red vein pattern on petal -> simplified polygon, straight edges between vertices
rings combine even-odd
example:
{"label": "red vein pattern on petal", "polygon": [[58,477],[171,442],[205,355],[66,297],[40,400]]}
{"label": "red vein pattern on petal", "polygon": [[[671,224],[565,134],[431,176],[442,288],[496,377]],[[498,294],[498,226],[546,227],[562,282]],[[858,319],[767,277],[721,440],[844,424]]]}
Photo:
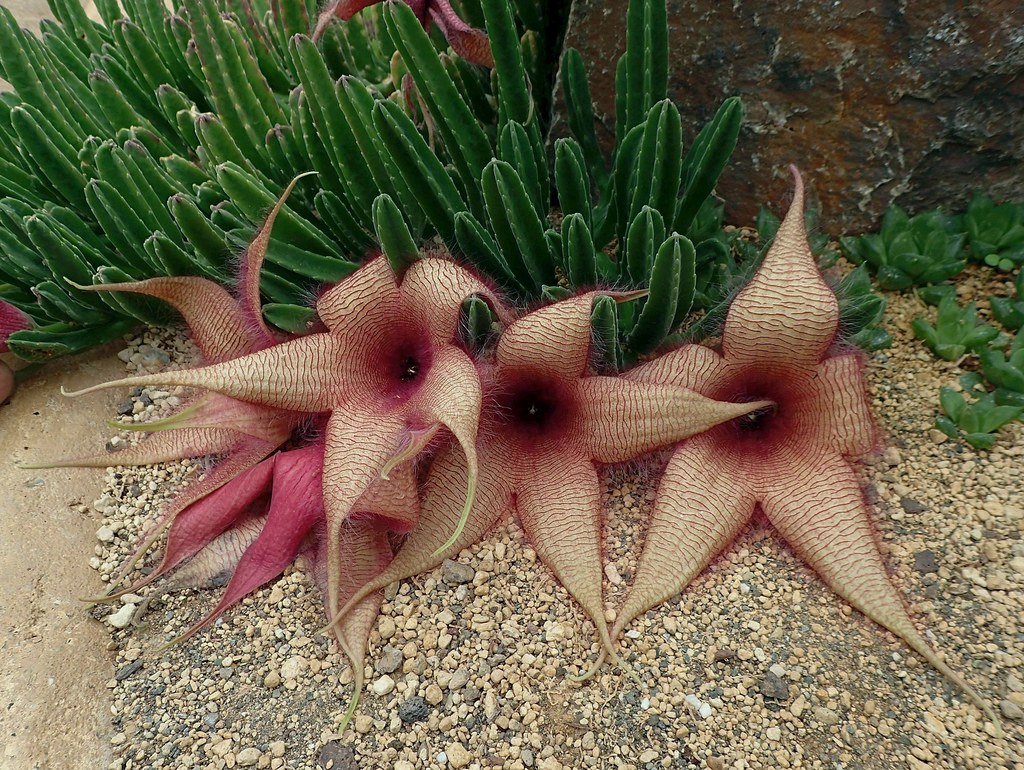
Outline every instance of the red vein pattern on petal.
{"label": "red vein pattern on petal", "polygon": [[246,354],[273,344],[275,340],[268,331],[254,328],[229,292],[217,283],[203,278],[191,276],[151,278],[143,281],[85,286],[85,290],[137,293],[163,300],[175,308],[188,328],[190,336],[199,348],[206,362],[217,363]]}
{"label": "red vein pattern on petal", "polygon": [[316,304],[317,313],[329,330],[344,335],[348,345],[357,344],[357,340],[347,338],[354,330],[354,326],[371,333],[374,329],[385,328],[393,321],[400,302],[400,296],[394,273],[385,257],[379,256],[370,260],[335,286],[330,288],[321,295]]}
{"label": "red vein pattern on petal", "polygon": [[541,560],[592,618],[604,646],[610,646],[602,596],[602,513],[599,481],[593,462],[565,446],[553,447],[530,458],[520,458],[518,476],[526,482],[517,486],[516,511],[527,535]]}
{"label": "red vein pattern on petal", "polygon": [[888,575],[878,549],[856,477],[846,461],[834,453],[814,454],[804,452],[790,458],[788,475],[778,478],[765,491],[761,504],[770,521],[803,560],[815,570],[832,590],[869,618],[894,633],[964,692],[998,725],[998,720],[991,708],[965,680],[941,659],[916,629]]}
{"label": "red vein pattern on petal", "polygon": [[811,367],[819,363],[837,335],[839,316],[838,300],[822,278],[808,245],[803,220],[803,182],[794,168],[796,188],[793,201],[762,264],[752,280],[733,301],[725,322],[722,345],[725,356],[737,365],[755,364],[763,370],[791,371],[795,367]]}
{"label": "red vein pattern on petal", "polygon": [[584,374],[588,366],[591,344],[591,314],[595,293],[591,292],[557,302],[533,311],[519,319],[506,329],[498,341],[496,359],[498,367],[516,368],[532,372],[542,372],[548,376],[565,380],[575,380]]}
{"label": "red vein pattern on petal", "polygon": [[13,333],[31,327],[31,318],[14,306],[4,301],[0,300],[0,352],[7,352],[9,349],[7,342],[7,338]]}
{"label": "red vein pattern on petal", "polygon": [[457,333],[462,303],[469,295],[478,294],[485,298],[503,323],[511,322],[511,313],[504,306],[494,291],[471,272],[448,258],[425,256],[411,264],[402,279],[400,289],[403,301],[431,336],[434,344],[450,343]]}
{"label": "red vein pattern on petal", "polygon": [[354,506],[354,510],[372,513],[386,520],[389,530],[402,534],[411,530],[417,523],[420,513],[420,504],[416,481],[414,463],[409,462],[402,465],[392,471],[388,480],[378,479],[372,483]]}
{"label": "red vein pattern on petal", "polygon": [[748,477],[744,462],[729,458],[714,439],[705,435],[690,440],[674,453],[662,477],[633,583],[612,628],[613,640],[636,617],[681,592],[738,533],[754,512],[755,492],[745,481]]}
{"label": "red vein pattern on petal", "polygon": [[578,381],[576,399],[580,407],[573,432],[586,448],[587,456],[603,463],[623,462],[654,450],[674,443],[758,408],[757,402],[738,404],[716,401],[684,388],[656,383],[632,381],[617,377],[587,377]]}
{"label": "red vein pattern on petal", "polygon": [[675,385],[703,393],[712,392],[729,374],[729,369],[721,355],[711,348],[699,345],[689,344],[666,353],[650,361],[625,372],[622,376],[626,378],[649,382],[657,382]]}
{"label": "red vein pattern on petal", "polygon": [[288,410],[310,412],[326,412],[342,398],[354,381],[358,383],[367,377],[367,370],[342,352],[343,344],[337,337],[323,332],[295,339],[231,360],[195,369],[168,371],[156,374],[131,377],[100,384],[68,395],[80,395],[114,387],[160,385],[178,385],[207,389],[241,400]]}
{"label": "red vein pattern on petal", "polygon": [[502,448],[484,444],[480,448],[481,473],[470,517],[455,544],[444,554],[434,555],[454,530],[460,517],[467,487],[467,468],[465,454],[455,445],[450,445],[435,458],[429,470],[422,495],[420,520],[407,537],[394,559],[385,571],[355,596],[360,599],[369,593],[437,566],[449,555],[477,542],[504,516],[510,512],[512,504],[512,481],[506,471],[511,459]]}
{"label": "red vein pattern on petal", "polygon": [[830,446],[845,457],[856,457],[869,453],[878,441],[877,431],[868,400],[864,378],[864,360],[858,352],[826,358],[815,370],[813,378],[806,384],[807,400],[814,407],[800,417],[797,430],[808,436],[817,435],[821,444]]}
{"label": "red vein pattern on petal", "polygon": [[[323,465],[323,501],[326,514],[328,537],[328,574],[339,574],[344,568],[338,540],[342,524],[353,511],[357,502],[379,477],[380,471],[397,449],[399,437],[405,426],[403,414],[372,412],[353,412],[346,410],[335,410],[327,424]],[[338,595],[328,595],[328,608],[331,615],[338,610]]]}

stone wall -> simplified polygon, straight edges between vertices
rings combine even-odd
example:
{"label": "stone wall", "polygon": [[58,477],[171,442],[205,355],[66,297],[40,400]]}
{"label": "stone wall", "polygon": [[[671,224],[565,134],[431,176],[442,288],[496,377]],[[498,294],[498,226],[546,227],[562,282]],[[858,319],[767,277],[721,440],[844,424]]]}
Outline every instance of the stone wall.
{"label": "stone wall", "polygon": [[[833,232],[872,229],[889,203],[896,202],[914,211],[938,205],[961,209],[975,188],[985,189],[997,199],[1024,199],[1024,7],[1018,0],[980,0],[974,3],[932,0],[845,0],[837,2],[668,0],[671,48],[670,94],[683,113],[685,139],[690,140],[726,96],[740,94],[746,112],[740,142],[718,190],[728,202],[729,221],[748,224],[763,202],[778,210],[790,187],[786,164],[797,162],[810,182],[823,210],[822,224]],[[614,64],[624,47],[627,0],[575,0],[566,43],[581,50],[591,69],[591,84],[601,121],[610,128],[614,111]]]}

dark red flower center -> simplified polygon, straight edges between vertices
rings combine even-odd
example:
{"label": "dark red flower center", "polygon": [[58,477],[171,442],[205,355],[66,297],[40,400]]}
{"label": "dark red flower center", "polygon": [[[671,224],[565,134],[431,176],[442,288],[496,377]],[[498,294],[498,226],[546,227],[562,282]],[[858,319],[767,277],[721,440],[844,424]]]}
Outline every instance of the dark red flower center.
{"label": "dark red flower center", "polygon": [[407,333],[399,334],[388,340],[379,359],[384,389],[391,397],[408,398],[421,386],[430,368],[433,358],[433,353],[429,341],[411,330]]}
{"label": "dark red flower center", "polygon": [[563,384],[552,378],[534,374],[528,374],[521,376],[503,378],[503,388],[496,395],[495,413],[501,416],[501,430],[505,430],[524,441],[534,443],[542,439],[546,441],[556,439],[562,435],[575,409],[573,398],[566,392]]}

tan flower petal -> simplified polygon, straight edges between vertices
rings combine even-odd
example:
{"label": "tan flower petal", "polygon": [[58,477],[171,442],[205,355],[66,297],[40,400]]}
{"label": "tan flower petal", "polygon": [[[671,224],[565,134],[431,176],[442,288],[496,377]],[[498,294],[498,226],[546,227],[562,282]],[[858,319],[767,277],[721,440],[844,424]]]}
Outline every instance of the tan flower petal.
{"label": "tan flower petal", "polygon": [[686,388],[614,377],[595,377],[582,378],[576,385],[579,410],[573,432],[583,444],[587,456],[603,463],[623,462],[707,430],[713,426],[767,406],[771,402],[751,402],[736,404],[712,400]]}
{"label": "tan flower petal", "polygon": [[755,492],[748,483],[749,475],[742,459],[732,458],[708,436],[698,436],[683,445],[672,457],[662,477],[633,583],[612,627],[611,635],[614,640],[634,618],[681,592],[738,533],[749,520],[754,510]]}
{"label": "tan flower petal", "polygon": [[786,474],[779,475],[762,496],[761,506],[773,525],[806,563],[815,570],[832,590],[874,621],[892,631],[975,702],[996,725],[999,721],[989,705],[965,680],[942,660],[917,631],[889,578],[878,550],[857,480],[847,462],[835,453],[818,454],[817,447],[809,447],[805,452],[791,456]]}
{"label": "tan flower petal", "polygon": [[839,316],[838,300],[821,276],[809,247],[803,221],[804,196],[802,179],[795,167],[791,167],[795,181],[794,200],[762,264],[753,278],[732,303],[725,323],[722,346],[725,357],[736,365],[755,364],[763,370],[784,373],[795,369],[812,367],[819,363],[837,335]]}
{"label": "tan flower petal", "polygon": [[859,353],[852,353],[827,358],[815,370],[813,376],[806,385],[806,403],[810,408],[798,414],[795,430],[828,446],[846,457],[857,457],[870,452],[876,446],[878,435],[866,393],[863,358]]}

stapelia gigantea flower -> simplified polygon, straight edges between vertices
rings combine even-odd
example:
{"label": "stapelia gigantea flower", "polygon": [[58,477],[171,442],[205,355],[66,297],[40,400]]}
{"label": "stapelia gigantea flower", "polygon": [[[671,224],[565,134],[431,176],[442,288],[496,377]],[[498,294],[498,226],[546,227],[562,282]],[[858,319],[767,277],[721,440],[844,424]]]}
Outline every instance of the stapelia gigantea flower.
{"label": "stapelia gigantea flower", "polygon": [[[294,428],[309,416],[245,402],[215,393],[202,393],[176,414],[164,420],[119,427],[152,432],[142,442],[113,454],[103,453],[26,467],[106,467],[112,465],[142,465],[215,455],[220,458],[202,478],[191,483],[168,503],[109,585],[115,587],[181,512],[267,457],[289,439]],[[276,216],[299,178],[295,179],[286,189],[238,263],[237,298],[217,283],[200,277],[160,277],[137,282],[83,286],[78,288],[96,291],[124,291],[146,295],[167,302],[179,312],[205,363],[220,363],[279,344],[281,339],[263,322],[259,291],[260,273]]]}
{"label": "stapelia gigantea flower", "polygon": [[[456,54],[469,61],[487,67],[494,67],[494,61],[489,39],[484,31],[470,26],[455,12],[449,0],[405,0],[425,28],[429,29],[431,23],[436,23]],[[335,0],[320,13],[314,32],[314,39],[319,38],[328,23],[335,17],[348,21],[358,12],[369,6],[378,4],[382,0]]]}
{"label": "stapelia gigantea flower", "polygon": [[868,453],[876,445],[876,432],[866,396],[861,356],[835,349],[840,316],[837,298],[821,277],[807,243],[803,222],[803,184],[795,167],[795,198],[759,271],[734,300],[725,322],[720,352],[690,344],[628,373],[637,382],[671,383],[695,389],[712,398],[737,401],[766,398],[777,405],[717,427],[680,445],[662,477],[634,582],[611,630],[614,639],[635,617],[678,593],[736,536],[759,507],[782,536],[836,593],[877,623],[892,631],[993,715],[978,695],[937,656],[914,626],[886,573],[856,476],[847,459]]}
{"label": "stapelia gigantea flower", "polygon": [[[605,649],[611,649],[602,601],[601,498],[596,463],[621,463],[767,405],[763,403],[725,404],[676,385],[589,374],[593,292],[543,307],[513,322],[499,339],[483,409],[478,444],[480,470],[476,496],[468,521],[451,549],[445,549],[447,536],[454,529],[469,469],[462,453],[449,450],[438,457],[429,471],[421,503],[421,518],[388,568],[350,601],[355,605],[363,594],[437,565],[442,550],[455,553],[478,540],[506,514],[515,512],[540,558],[592,618]],[[357,675],[362,673],[361,661],[353,658]],[[343,623],[347,607],[334,620]],[[611,295],[626,300],[632,295]]]}
{"label": "stapelia gigantea flower", "polygon": [[[461,445],[470,468],[462,508],[464,521],[473,498],[477,464],[475,442],[481,402],[481,385],[475,363],[456,341],[462,301],[474,293],[488,300],[500,319],[509,317],[488,287],[458,264],[440,256],[425,256],[409,266],[399,280],[384,256],[373,259],[319,298],[315,309],[328,331],[311,334],[211,366],[123,379],[96,387],[166,384],[204,388],[248,403],[294,412],[330,414],[325,430],[323,497],[328,525],[328,571],[339,574],[342,569],[339,541],[342,524],[371,483],[424,448],[441,427],[446,427]],[[338,609],[339,593],[332,583],[328,604],[332,613]]]}

